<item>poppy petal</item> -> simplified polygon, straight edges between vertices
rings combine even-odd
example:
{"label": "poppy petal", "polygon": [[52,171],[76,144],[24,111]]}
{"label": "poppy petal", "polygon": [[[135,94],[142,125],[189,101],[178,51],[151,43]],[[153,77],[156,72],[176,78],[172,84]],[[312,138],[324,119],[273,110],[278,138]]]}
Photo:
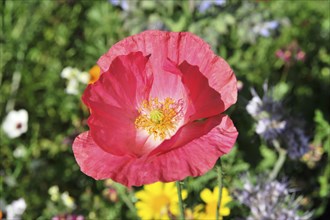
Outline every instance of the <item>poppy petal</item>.
{"label": "poppy petal", "polygon": [[103,179],[110,178],[127,186],[138,186],[158,181],[169,182],[183,179],[188,176],[198,176],[203,174],[213,167],[216,161],[219,157],[230,150],[235,141],[237,136],[237,132],[231,120],[226,116],[216,116],[209,119],[219,121],[218,125],[205,135],[181,147],[157,156],[150,158],[144,156],[139,158],[131,157],[127,155],[123,156],[116,156],[103,151],[93,140],[89,132],[85,132],[79,135],[75,140],[73,146],[73,151],[78,164],[84,173],[96,179]]}
{"label": "poppy petal", "polygon": [[138,134],[135,127],[134,122],[138,114],[138,105],[149,96],[153,79],[150,70],[147,66],[149,57],[143,56],[141,52],[137,52],[122,56],[117,57],[112,63],[110,68],[106,73],[102,74],[98,81],[88,86],[83,96],[83,101],[91,109],[91,114],[88,123],[91,131],[91,135],[96,143],[104,150],[115,155],[123,155],[125,154],[139,156],[145,152],[145,143],[148,137]]}
{"label": "poppy petal", "polygon": [[[162,154],[169,151],[183,146],[196,139],[205,135],[217,126],[220,124],[223,119],[224,115],[218,115],[213,117],[205,119],[193,121],[193,122],[188,123],[180,128],[176,133],[176,134],[171,137],[171,139],[166,140],[162,143],[159,146],[149,153],[149,157],[156,155]],[[232,126],[235,128],[232,124],[228,126],[228,128]],[[228,154],[229,151],[224,152]]]}
{"label": "poppy petal", "polygon": [[[73,151],[77,162],[80,167],[81,171],[97,180],[109,178],[116,175],[116,173],[120,172],[121,168],[125,166],[129,161],[134,158],[127,156],[120,157],[122,156],[115,156],[109,153],[104,151],[94,142],[92,137],[89,131],[86,132],[82,133],[74,140],[73,147]],[[116,169],[113,168],[113,165],[115,165]]]}
{"label": "poppy petal", "polygon": [[[188,176],[198,176],[202,175],[212,168],[220,156],[229,152],[234,144],[238,135],[238,133],[233,123],[228,116],[223,115],[210,118],[207,120],[217,121],[220,123],[206,134],[188,143],[181,147],[172,150],[166,153],[157,156],[154,160],[158,162],[156,167],[162,167],[158,170],[161,181],[168,181],[181,180]],[[213,125],[213,122],[209,123]]]}
{"label": "poppy petal", "polygon": [[179,64],[186,60],[189,64],[198,66],[201,73],[202,73],[208,78],[210,86],[220,93],[224,106],[225,111],[230,106],[236,102],[237,98],[237,83],[235,75],[225,60],[215,55],[208,44],[198,37],[188,32],[169,32],[153,30],[149,30],[136,35],[131,36],[117,43],[111,47],[109,51],[100,58],[97,63],[101,68],[103,72],[108,70],[113,60],[118,56],[127,54],[136,51],[141,51],[145,56],[151,54],[150,61],[154,70],[160,72],[165,61],[168,58],[178,64]]}
{"label": "poppy petal", "polygon": [[190,99],[189,102],[189,106],[187,110],[186,117],[188,116],[190,121],[206,118],[222,113],[224,110],[224,105],[218,92],[209,86],[208,79],[200,72],[198,67],[189,64],[188,62],[184,61],[177,67],[174,62],[167,59],[164,65],[164,69],[175,74],[180,76],[183,84]]}
{"label": "poppy petal", "polygon": [[118,107],[135,109],[138,104],[148,97],[150,92],[153,81],[153,76],[148,65],[149,60],[149,56],[145,56],[140,52],[134,52],[127,55],[122,55],[117,57],[113,61],[110,67],[100,78],[96,83],[89,85],[86,89],[82,98],[85,104],[91,108],[94,106],[90,106],[90,101],[109,104]]}

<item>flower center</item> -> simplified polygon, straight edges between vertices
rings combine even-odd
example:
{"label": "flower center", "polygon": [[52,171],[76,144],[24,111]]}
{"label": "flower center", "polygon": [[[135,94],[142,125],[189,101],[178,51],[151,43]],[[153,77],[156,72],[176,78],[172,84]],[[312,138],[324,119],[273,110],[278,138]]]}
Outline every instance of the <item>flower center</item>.
{"label": "flower center", "polygon": [[161,216],[167,215],[169,206],[170,204],[170,200],[167,196],[163,195],[159,195],[159,196],[154,197],[154,203],[152,205],[152,209],[153,209],[155,213],[160,213]]}
{"label": "flower center", "polygon": [[159,124],[157,123],[161,123],[161,122],[164,117],[163,113],[161,111],[157,110],[152,110],[150,113],[150,120],[153,122]]}
{"label": "flower center", "polygon": [[22,127],[22,123],[17,123],[16,125],[16,129],[21,129]]}
{"label": "flower center", "polygon": [[156,140],[158,138],[162,140],[166,138],[171,136],[176,129],[179,121],[182,117],[182,102],[176,102],[171,98],[167,97],[162,102],[157,99],[159,98],[152,98],[149,100],[144,100],[139,110],[140,115],[136,118],[135,123],[136,128],[143,129],[148,132],[149,135],[153,135]]}

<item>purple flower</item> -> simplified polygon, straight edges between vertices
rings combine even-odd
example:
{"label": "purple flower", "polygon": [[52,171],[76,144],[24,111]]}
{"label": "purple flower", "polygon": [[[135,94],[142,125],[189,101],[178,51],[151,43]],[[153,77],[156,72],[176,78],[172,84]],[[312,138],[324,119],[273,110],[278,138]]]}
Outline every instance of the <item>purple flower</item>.
{"label": "purple flower", "polygon": [[259,120],[256,127],[256,133],[262,136],[266,140],[270,140],[277,139],[284,130],[286,126],[286,121],[279,121],[267,118],[265,118],[260,120]]}
{"label": "purple flower", "polygon": [[301,123],[298,123],[298,120],[292,117],[288,116],[287,112],[280,101],[276,101],[271,97],[270,93],[266,91],[267,89],[266,87],[264,96],[261,99],[254,90],[252,90],[253,98],[251,99],[246,107],[247,112],[255,119],[257,123],[256,128],[256,133],[262,137],[269,145],[273,145],[274,140],[275,141],[279,142],[280,145],[287,150],[288,154],[291,159],[298,159],[304,155],[305,153],[309,151],[309,137],[307,136],[302,128],[303,127]]}
{"label": "purple flower", "polygon": [[109,0],[109,4],[110,3],[115,6],[120,6],[124,11],[128,11],[129,9],[129,5],[128,0]]}
{"label": "purple flower", "polygon": [[294,120],[290,120],[283,133],[282,137],[281,137],[283,142],[287,144],[286,145],[288,149],[288,154],[291,159],[298,159],[300,158],[306,153],[310,150],[309,147],[309,137],[305,135],[303,129],[299,127],[299,123],[298,122]]}
{"label": "purple flower", "polygon": [[266,181],[262,178],[259,177],[256,184],[250,183],[252,182],[245,177],[243,188],[236,191],[234,195],[238,201],[250,208],[250,214],[247,219],[266,219],[289,220],[305,220],[309,219],[313,215],[309,212],[300,214],[301,212],[299,205],[299,199],[295,198],[288,193],[291,191],[288,187],[287,182],[271,181]]}
{"label": "purple flower", "polygon": [[277,21],[270,21],[266,22],[263,22],[255,25],[252,29],[252,30],[255,34],[260,35],[266,37],[270,36],[271,30],[273,30],[277,28],[279,24]]}

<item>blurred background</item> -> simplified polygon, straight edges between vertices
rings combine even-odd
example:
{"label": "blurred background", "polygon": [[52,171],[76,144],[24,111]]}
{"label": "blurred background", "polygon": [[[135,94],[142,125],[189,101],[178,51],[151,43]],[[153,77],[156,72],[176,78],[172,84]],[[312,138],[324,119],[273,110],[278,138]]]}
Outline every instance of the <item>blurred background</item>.
{"label": "blurred background", "polygon": [[[86,123],[89,113],[81,101],[83,90],[98,74],[96,62],[113,44],[126,37],[150,29],[192,32],[209,43],[213,51],[228,62],[237,75],[239,92],[237,104],[227,110],[239,132],[238,141],[231,153],[223,157],[224,185],[233,199],[228,205],[231,211],[224,219],[244,219],[249,216],[253,219],[267,215],[266,211],[254,212],[262,204],[269,205],[280,214],[287,209],[293,210],[291,214],[299,219],[326,219],[330,192],[330,125],[330,46],[329,42],[330,22],[330,1],[302,0],[293,1],[267,0],[215,0],[211,1],[183,0],[108,0],[89,1],[67,0],[2,0],[0,8],[1,13],[0,96],[1,150],[0,185],[0,219],[137,219],[135,205],[137,198],[133,195],[144,187],[126,188],[110,181],[96,181],[82,173],[75,161],[71,148],[72,142],[79,133],[89,129]],[[199,197],[201,191],[206,188],[212,189],[216,184],[216,171],[211,171],[202,177],[185,179],[184,186],[188,192],[186,217],[194,220],[194,206],[207,203]],[[253,199],[253,189],[265,195],[264,200]],[[267,173],[276,173],[275,177],[266,179]],[[276,205],[270,203],[275,199],[280,198]],[[267,195],[273,195],[270,200],[267,204]]]}

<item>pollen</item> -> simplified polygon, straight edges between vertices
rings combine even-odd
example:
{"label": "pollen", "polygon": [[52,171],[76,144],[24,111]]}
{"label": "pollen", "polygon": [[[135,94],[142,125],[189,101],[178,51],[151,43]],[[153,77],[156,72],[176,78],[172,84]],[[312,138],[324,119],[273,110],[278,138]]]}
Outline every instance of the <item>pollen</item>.
{"label": "pollen", "polygon": [[153,135],[154,139],[160,139],[162,140],[170,136],[178,128],[178,123],[182,117],[182,104],[180,101],[176,101],[171,98],[167,97],[163,101],[159,101],[158,98],[152,98],[148,100],[144,100],[141,105],[138,111],[140,115],[136,118],[135,123],[136,128],[141,129],[147,131],[149,135]]}

